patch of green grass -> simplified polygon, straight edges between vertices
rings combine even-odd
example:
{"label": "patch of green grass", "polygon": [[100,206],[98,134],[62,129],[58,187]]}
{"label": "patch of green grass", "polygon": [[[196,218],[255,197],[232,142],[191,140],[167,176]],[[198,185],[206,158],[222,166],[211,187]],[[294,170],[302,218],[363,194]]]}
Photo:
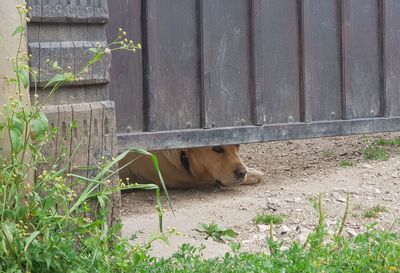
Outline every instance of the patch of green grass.
{"label": "patch of green grass", "polygon": [[181,246],[178,252],[168,259],[158,258],[142,255],[130,272],[151,272],[155,273],[168,272],[188,272],[192,273],[215,272],[225,273],[242,272],[340,272],[348,273],[353,272],[400,272],[400,238],[398,234],[371,229],[353,238],[335,237],[331,243],[322,243],[326,237],[326,231],[322,233],[322,238],[315,236],[310,236],[309,244],[305,247],[294,241],[286,251],[281,248],[282,243],[271,240],[267,243],[270,250],[270,255],[264,252],[258,253],[241,252],[238,248],[232,253],[227,253],[222,257],[207,259],[202,256],[202,249],[186,244]]}
{"label": "patch of green grass", "polygon": [[335,153],[331,150],[326,150],[322,152],[322,156],[325,158],[331,158],[335,156]]}
{"label": "patch of green grass", "polygon": [[346,160],[341,160],[339,164],[341,167],[350,167],[354,166],[354,162],[352,160],[348,160],[344,159]]}
{"label": "patch of green grass", "polygon": [[400,138],[390,139],[380,138],[374,141],[375,146],[376,145],[385,146],[400,146]]}
{"label": "patch of green grass", "polygon": [[379,216],[380,214],[388,211],[387,208],[381,205],[374,205],[374,206],[364,211],[363,216],[366,218],[375,218]]}
{"label": "patch of green grass", "polygon": [[367,226],[367,231],[352,238],[346,238],[341,235],[342,230],[345,226],[349,206],[349,193],[347,200],[345,214],[342,219],[341,229],[334,235],[330,237],[324,221],[325,215],[322,205],[322,194],[319,195],[318,206],[319,220],[317,226],[309,235],[305,243],[300,245],[296,240],[291,242],[289,248],[283,248],[283,242],[274,240],[272,234],[267,240],[267,245],[269,252],[254,253],[242,252],[239,243],[231,244],[232,253],[227,252],[224,256],[210,259],[205,259],[202,254],[204,247],[198,248],[192,245],[185,244],[180,247],[179,251],[169,258],[157,258],[149,256],[146,252],[138,258],[132,272],[188,272],[192,273],[215,272],[227,273],[240,272],[340,272],[348,273],[353,272],[400,272],[400,235],[395,232],[384,232],[377,229],[375,224]]}
{"label": "patch of green grass", "polygon": [[213,223],[208,224],[202,223],[200,223],[196,230],[200,232],[201,233],[205,234],[206,238],[210,237],[214,239],[216,241],[230,241],[234,240],[237,235],[237,234],[234,230],[222,227],[217,224]]}
{"label": "patch of green grass", "polygon": [[373,160],[386,161],[389,159],[389,155],[387,151],[381,147],[377,146],[370,146],[363,151],[363,155],[366,160]]}
{"label": "patch of green grass", "polygon": [[253,220],[255,224],[263,224],[267,225],[272,224],[282,224],[284,220],[284,216],[283,215],[271,214],[265,213],[261,213],[257,215],[256,215]]}

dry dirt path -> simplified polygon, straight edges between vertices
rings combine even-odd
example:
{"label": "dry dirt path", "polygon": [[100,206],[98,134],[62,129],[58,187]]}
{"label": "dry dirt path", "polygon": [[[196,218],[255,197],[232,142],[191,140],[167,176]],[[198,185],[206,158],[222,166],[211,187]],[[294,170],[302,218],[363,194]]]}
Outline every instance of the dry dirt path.
{"label": "dry dirt path", "polygon": [[[341,218],[345,209],[346,192],[350,192],[351,208],[345,231],[345,236],[354,236],[365,229],[366,224],[376,222],[383,229],[392,228],[400,232],[399,225],[392,225],[400,216],[400,147],[384,147],[391,154],[388,161],[366,161],[361,152],[379,137],[390,138],[400,138],[400,133],[357,136],[242,145],[241,153],[248,166],[257,168],[265,172],[264,182],[257,185],[224,189],[214,188],[179,191],[170,191],[175,217],[165,203],[164,227],[176,227],[184,235],[170,238],[171,244],[168,246],[160,242],[154,244],[153,254],[161,256],[169,256],[183,243],[206,244],[205,256],[221,255],[229,250],[229,245],[205,239],[195,230],[197,224],[214,222],[222,226],[232,228],[240,234],[236,240],[241,243],[243,251],[264,251],[268,226],[254,224],[252,220],[257,213],[262,212],[284,215],[284,223],[275,227],[275,236],[286,241],[294,240],[304,241],[317,222],[317,216],[310,200],[322,192],[328,228],[333,231],[337,226],[337,220]],[[132,192],[123,194],[123,235],[128,236],[140,231],[136,242],[141,243],[149,240],[152,233],[156,231],[158,226],[158,218],[154,210],[154,195],[149,192]],[[374,205],[383,206],[388,210],[375,218],[364,218],[363,212]],[[339,163],[347,159],[355,164],[351,167],[341,167]]]}

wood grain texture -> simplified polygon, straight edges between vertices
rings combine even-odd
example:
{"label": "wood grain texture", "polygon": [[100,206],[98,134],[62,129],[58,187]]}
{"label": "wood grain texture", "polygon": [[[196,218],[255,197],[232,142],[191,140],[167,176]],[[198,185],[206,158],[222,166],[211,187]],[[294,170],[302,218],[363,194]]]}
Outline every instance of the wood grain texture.
{"label": "wood grain texture", "polygon": [[381,100],[381,91],[382,87],[381,74],[381,65],[382,51],[380,47],[379,26],[379,6],[377,0],[352,0],[348,1],[343,1],[343,58],[344,74],[345,110],[344,116],[346,119],[359,118],[376,117],[382,115]]}
{"label": "wood grain texture", "polygon": [[250,22],[249,1],[239,0],[228,0],[220,1],[204,0],[202,3],[202,27],[203,67],[202,72],[203,82],[204,126],[207,128],[213,127],[238,126],[252,123],[251,107],[252,99],[251,94],[250,71]]}
{"label": "wood grain texture", "polygon": [[31,18],[33,22],[67,23],[92,23],[103,24],[107,23],[109,19],[108,6],[107,0],[27,0],[28,6],[32,7]]}
{"label": "wood grain texture", "polygon": [[[121,52],[114,52],[112,56],[112,60],[110,72],[111,81],[109,86],[111,99],[115,101],[116,109],[118,109],[117,116],[117,126],[118,132],[125,133],[123,132],[144,131],[143,98],[143,78],[142,57],[145,49],[133,53]],[[143,43],[142,36],[142,0],[130,0],[128,1],[116,1],[109,7],[112,18],[107,25],[107,39],[112,42],[118,35],[118,28],[123,28],[127,33],[129,38],[136,43]]]}
{"label": "wood grain texture", "polygon": [[257,120],[265,124],[293,122],[300,121],[300,53],[298,15],[298,2],[295,0],[283,0],[279,1],[263,1],[261,7],[261,33],[259,33],[262,45],[261,52],[256,53],[258,58],[262,58],[262,64],[263,80],[262,88],[257,88]]}
{"label": "wood grain texture", "polygon": [[400,116],[400,18],[399,14],[400,10],[400,1],[394,0],[386,0],[383,7],[384,23],[384,67],[385,89],[385,103],[386,107],[385,112],[385,116]]}
{"label": "wood grain texture", "polygon": [[148,131],[160,130],[183,129],[190,123],[193,128],[199,127],[199,92],[200,84],[198,74],[198,49],[196,17],[196,10],[197,4],[195,0],[173,0],[169,1],[157,0],[148,0],[147,5],[147,44],[148,56],[146,60],[146,65],[149,72],[145,104],[147,114],[146,124]]}
{"label": "wood grain texture", "polygon": [[340,7],[337,0],[326,0],[322,1],[304,0],[302,9],[303,27],[304,71],[305,114],[305,121],[316,121],[336,119],[341,119],[342,115],[341,69],[340,24]]}

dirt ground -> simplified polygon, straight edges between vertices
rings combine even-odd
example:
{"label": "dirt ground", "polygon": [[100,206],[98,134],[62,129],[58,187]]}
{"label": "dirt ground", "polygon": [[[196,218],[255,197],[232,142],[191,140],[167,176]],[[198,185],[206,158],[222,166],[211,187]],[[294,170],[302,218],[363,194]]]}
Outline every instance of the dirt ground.
{"label": "dirt ground", "polygon": [[[393,229],[400,233],[400,225],[395,223],[400,217],[400,147],[385,146],[390,155],[389,161],[372,161],[363,159],[362,151],[378,137],[391,138],[400,138],[400,133],[382,134],[266,143],[241,145],[241,155],[247,165],[259,169],[265,173],[263,182],[257,185],[222,189],[215,187],[200,189],[170,191],[175,217],[164,201],[164,227],[174,227],[184,235],[170,237],[170,246],[158,241],[154,245],[153,254],[159,256],[168,256],[175,252],[180,244],[187,243],[206,246],[204,253],[206,257],[221,255],[230,250],[229,245],[204,238],[195,228],[200,223],[209,223],[214,222],[221,226],[232,228],[239,234],[235,241],[240,242],[244,251],[266,251],[266,239],[269,233],[269,225],[255,225],[253,218],[260,212],[283,215],[285,222],[274,227],[274,236],[288,242],[294,239],[303,243],[318,221],[317,215],[310,199],[317,198],[319,193],[323,193],[323,206],[327,217],[326,223],[331,233],[337,230],[338,222],[344,214],[346,202],[346,193],[350,192],[350,211],[344,233],[347,236],[354,236],[366,229],[367,224],[377,222],[380,229]],[[154,210],[155,200],[153,192],[129,192],[122,196],[123,236],[137,235],[136,243],[147,242],[158,228],[158,218]],[[362,214],[374,205],[382,205],[388,210],[375,218],[367,218]],[[344,160],[351,160],[355,166],[343,167],[339,164]]]}

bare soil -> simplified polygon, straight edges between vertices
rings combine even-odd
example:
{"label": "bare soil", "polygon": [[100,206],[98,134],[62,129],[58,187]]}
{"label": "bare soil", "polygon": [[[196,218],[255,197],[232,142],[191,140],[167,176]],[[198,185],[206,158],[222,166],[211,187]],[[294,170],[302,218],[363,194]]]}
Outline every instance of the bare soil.
{"label": "bare soil", "polygon": [[[221,255],[230,250],[229,244],[206,239],[195,229],[199,223],[208,223],[215,222],[221,226],[231,228],[240,233],[235,241],[240,242],[244,251],[266,251],[266,239],[269,234],[269,226],[254,224],[253,219],[259,212],[284,215],[284,223],[274,226],[274,236],[288,243],[293,239],[303,243],[318,221],[318,216],[310,200],[317,198],[319,193],[323,193],[323,205],[326,216],[326,224],[331,233],[337,231],[340,220],[343,216],[346,204],[346,193],[350,192],[350,210],[344,232],[344,236],[355,236],[366,229],[369,224],[376,223],[380,229],[392,229],[400,233],[400,225],[395,223],[400,217],[400,146],[384,146],[391,156],[387,161],[373,161],[364,159],[362,153],[375,140],[381,136],[387,139],[400,137],[400,133],[388,133],[364,136],[353,136],[242,145],[241,150],[242,157],[248,166],[265,172],[264,181],[257,185],[222,189],[215,187],[200,189],[169,191],[175,216],[164,201],[164,227],[174,227],[184,235],[170,237],[170,246],[158,241],[154,244],[153,255],[168,256],[175,252],[180,244],[187,243],[198,245],[204,244],[206,248],[204,253],[207,257]],[[158,224],[158,217],[154,210],[155,200],[153,192],[129,192],[122,195],[123,236],[137,235],[136,243],[143,243],[149,241],[153,233],[157,232]],[[388,210],[375,217],[367,219],[364,215],[365,211],[375,205],[383,206]],[[348,167],[339,166],[344,159],[354,162],[354,166]]]}

